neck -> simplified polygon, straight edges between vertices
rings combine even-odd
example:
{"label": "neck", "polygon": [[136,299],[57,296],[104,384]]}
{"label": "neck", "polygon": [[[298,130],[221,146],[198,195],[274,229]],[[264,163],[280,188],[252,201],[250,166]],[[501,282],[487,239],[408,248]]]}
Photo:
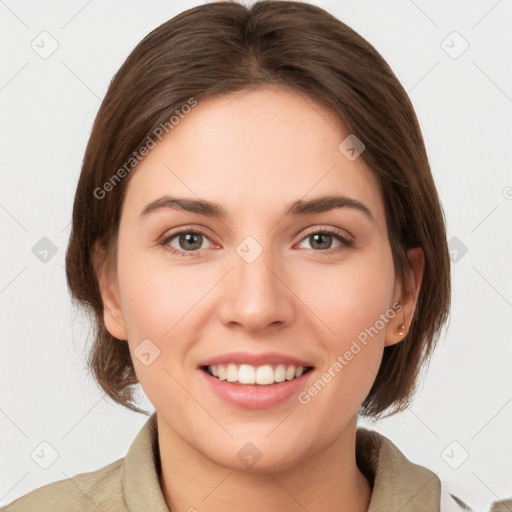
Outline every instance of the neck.
{"label": "neck", "polygon": [[258,472],[241,470],[220,465],[200,453],[174,433],[157,414],[159,447],[162,467],[161,485],[165,501],[171,512],[224,512],[242,509],[246,512],[254,512],[272,508],[279,509],[285,512],[311,510],[321,510],[325,512],[367,512],[372,488],[357,466],[355,454],[355,417],[335,441],[296,465],[280,471],[262,470]]}

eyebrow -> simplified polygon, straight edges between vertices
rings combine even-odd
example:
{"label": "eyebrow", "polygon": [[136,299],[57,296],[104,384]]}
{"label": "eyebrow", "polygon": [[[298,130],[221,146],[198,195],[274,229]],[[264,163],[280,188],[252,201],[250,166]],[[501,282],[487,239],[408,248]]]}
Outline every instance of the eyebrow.
{"label": "eyebrow", "polygon": [[[341,195],[329,195],[307,200],[298,200],[288,205],[284,212],[284,216],[302,216],[310,214],[320,213],[340,208],[350,208],[361,212],[371,220],[375,220],[369,208],[363,203],[357,200]],[[143,218],[148,216],[154,212],[163,209],[170,209],[195,213],[224,220],[228,216],[222,206],[216,203],[198,199],[193,199],[177,198],[168,196],[164,196],[146,205],[138,217]]]}

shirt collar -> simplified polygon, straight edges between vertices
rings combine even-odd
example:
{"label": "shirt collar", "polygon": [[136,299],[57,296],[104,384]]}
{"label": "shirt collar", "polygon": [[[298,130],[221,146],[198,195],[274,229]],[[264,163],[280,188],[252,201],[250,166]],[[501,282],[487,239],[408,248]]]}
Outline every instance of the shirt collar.
{"label": "shirt collar", "polygon": [[359,427],[356,432],[356,459],[358,466],[373,487],[369,508],[367,512],[376,512],[382,510],[394,510],[402,512],[439,512],[441,483],[437,474],[422,466],[410,462],[390,440],[378,432]]}
{"label": "shirt collar", "polygon": [[122,492],[129,512],[145,512],[149,511],[162,512],[169,512],[161,488],[159,478],[161,466],[158,445],[158,434],[156,416],[155,411],[148,419],[133,442],[124,460],[122,476]]}
{"label": "shirt collar", "polygon": [[[368,512],[377,512],[383,510],[394,510],[402,512],[439,512],[440,481],[436,474],[426,468],[410,462],[390,440],[378,432],[359,427],[356,432],[356,459],[358,466],[373,487]],[[148,419],[133,442],[124,460],[122,476],[123,497],[130,512],[144,512],[148,510],[160,512],[169,512],[160,485],[160,462],[156,416],[156,411]]]}

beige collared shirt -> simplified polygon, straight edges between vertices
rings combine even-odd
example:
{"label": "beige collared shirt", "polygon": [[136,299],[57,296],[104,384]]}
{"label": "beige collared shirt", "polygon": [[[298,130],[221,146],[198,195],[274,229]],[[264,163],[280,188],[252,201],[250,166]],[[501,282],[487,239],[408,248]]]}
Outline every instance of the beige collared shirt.
{"label": "beige collared shirt", "polygon": [[[84,473],[40,487],[15,500],[1,510],[5,512],[67,512],[71,511],[140,512],[169,512],[159,483],[160,463],[158,448],[156,413],[152,413],[133,442],[126,456],[94,472]],[[424,467],[411,463],[389,439],[374,431],[358,427],[356,438],[356,453],[358,466],[368,479],[373,488],[368,512],[440,512],[441,483],[436,474]],[[449,497],[450,505],[443,510],[470,510]]]}

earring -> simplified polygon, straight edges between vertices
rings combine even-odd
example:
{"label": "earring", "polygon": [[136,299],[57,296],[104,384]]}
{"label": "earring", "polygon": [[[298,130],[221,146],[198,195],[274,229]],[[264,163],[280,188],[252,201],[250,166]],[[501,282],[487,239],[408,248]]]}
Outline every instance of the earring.
{"label": "earring", "polygon": [[404,322],[396,328],[396,331],[399,336],[403,336],[405,333],[405,311],[404,313]]}

